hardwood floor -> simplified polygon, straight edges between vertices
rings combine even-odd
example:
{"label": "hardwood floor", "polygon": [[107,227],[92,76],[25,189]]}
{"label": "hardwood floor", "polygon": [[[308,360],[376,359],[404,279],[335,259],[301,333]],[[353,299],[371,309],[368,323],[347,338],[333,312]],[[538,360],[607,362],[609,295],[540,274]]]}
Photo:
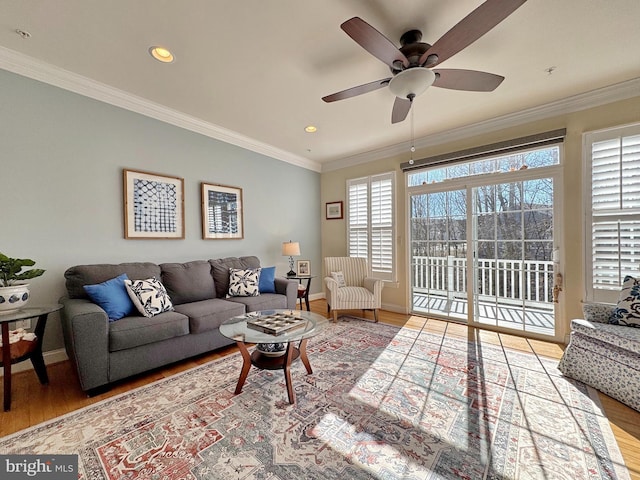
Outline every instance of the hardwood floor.
{"label": "hardwood floor", "polygon": [[[25,428],[73,411],[134,388],[162,379],[237,351],[235,345],[153,371],[118,383],[109,391],[88,399],[79,386],[76,375],[69,361],[47,366],[50,382],[48,386],[40,385],[34,372],[30,371],[15,374],[13,378],[12,411],[0,413],[0,438]],[[445,331],[447,335],[474,338],[484,343],[499,344],[553,358],[559,359],[563,351],[563,346],[537,340],[531,340],[516,336],[475,329],[459,324],[412,316],[382,311],[378,314],[380,322],[400,326],[406,325],[421,329],[427,321],[426,329],[437,331]],[[640,413],[603,394],[599,395],[632,479],[640,480]],[[325,300],[311,301],[311,310],[327,317],[327,309]],[[373,318],[372,312],[366,312],[367,318]],[[357,316],[362,316],[359,310],[352,313]]]}

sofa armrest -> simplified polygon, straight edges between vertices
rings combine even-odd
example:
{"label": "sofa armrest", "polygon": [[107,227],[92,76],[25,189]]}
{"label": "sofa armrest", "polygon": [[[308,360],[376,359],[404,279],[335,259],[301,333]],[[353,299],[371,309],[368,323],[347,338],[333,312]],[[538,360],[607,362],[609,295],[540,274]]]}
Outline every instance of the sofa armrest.
{"label": "sofa armrest", "polygon": [[326,285],[328,291],[331,292],[336,292],[339,287],[338,282],[332,277],[325,277],[324,279],[325,287]]}
{"label": "sofa armrest", "polygon": [[610,317],[617,305],[602,303],[583,303],[583,311],[584,319],[590,322],[601,323],[608,323]]}
{"label": "sofa armrest", "polygon": [[109,319],[105,311],[97,305],[85,299],[71,299],[64,297],[59,301],[64,305],[61,317],[66,350],[70,358],[75,363],[82,389],[86,391],[109,383]]}
{"label": "sofa armrest", "polygon": [[295,309],[297,301],[297,290],[298,282],[282,277],[276,277],[274,280],[276,293],[278,293],[287,296],[287,309]]}
{"label": "sofa armrest", "polygon": [[363,282],[363,286],[368,290],[372,292],[376,297],[376,298],[380,298],[381,292],[384,285],[383,281],[379,279],[371,277],[366,277]]}

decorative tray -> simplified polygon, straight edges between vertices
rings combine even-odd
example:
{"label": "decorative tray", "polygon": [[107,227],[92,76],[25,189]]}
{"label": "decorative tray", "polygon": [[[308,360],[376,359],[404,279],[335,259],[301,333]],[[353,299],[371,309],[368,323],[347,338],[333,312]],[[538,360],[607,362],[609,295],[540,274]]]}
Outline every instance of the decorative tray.
{"label": "decorative tray", "polygon": [[296,328],[304,326],[307,324],[307,320],[290,313],[275,313],[277,314],[265,315],[247,319],[247,327],[256,330],[273,335],[279,335]]}

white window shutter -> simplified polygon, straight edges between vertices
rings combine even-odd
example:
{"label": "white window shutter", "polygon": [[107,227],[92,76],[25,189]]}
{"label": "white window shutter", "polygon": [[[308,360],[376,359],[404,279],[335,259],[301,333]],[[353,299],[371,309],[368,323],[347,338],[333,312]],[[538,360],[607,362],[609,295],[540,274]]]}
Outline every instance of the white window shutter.
{"label": "white window shutter", "polygon": [[393,243],[395,227],[394,214],[394,184],[395,174],[392,172],[384,174],[350,180],[347,182],[348,194],[348,229],[349,255],[355,257],[362,257],[367,259],[371,274],[375,277],[391,281],[395,281],[395,264]]}
{"label": "white window shutter", "polygon": [[640,276],[640,124],[601,132],[585,134],[585,147],[588,152],[588,169],[590,176],[586,186],[586,191],[589,198],[591,232],[589,248],[585,249],[587,256],[585,263],[587,267],[587,300],[614,302],[626,275]]}

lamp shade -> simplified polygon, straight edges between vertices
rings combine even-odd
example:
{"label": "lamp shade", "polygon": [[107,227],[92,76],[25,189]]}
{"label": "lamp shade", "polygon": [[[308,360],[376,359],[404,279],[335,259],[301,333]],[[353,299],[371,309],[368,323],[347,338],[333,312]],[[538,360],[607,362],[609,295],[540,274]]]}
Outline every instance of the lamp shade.
{"label": "lamp shade", "polygon": [[290,242],[283,242],[282,247],[282,255],[285,256],[300,256],[301,253],[300,250],[299,242],[294,242],[288,241]]}

